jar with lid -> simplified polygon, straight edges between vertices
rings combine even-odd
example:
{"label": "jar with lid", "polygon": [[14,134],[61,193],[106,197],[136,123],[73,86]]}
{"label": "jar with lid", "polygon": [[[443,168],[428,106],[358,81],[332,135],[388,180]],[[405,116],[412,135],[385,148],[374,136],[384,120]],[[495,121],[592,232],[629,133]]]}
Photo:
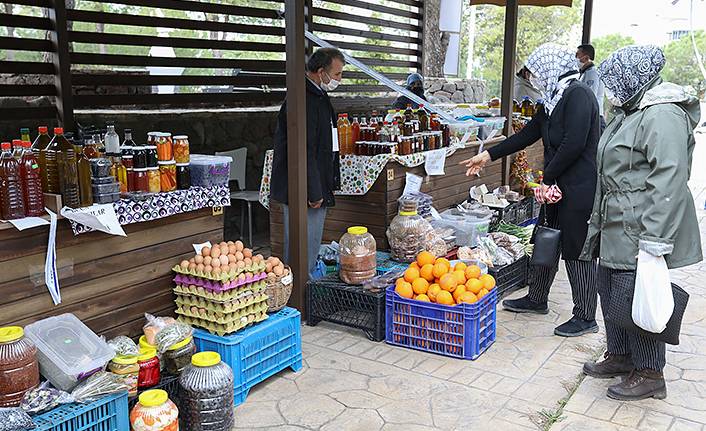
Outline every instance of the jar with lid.
{"label": "jar with lid", "polygon": [[161,132],[156,131],[152,131],[147,133],[147,145],[157,145],[158,138],[161,133]]}
{"label": "jar with lid", "polygon": [[133,431],[179,431],[179,410],[175,404],[169,399],[166,391],[159,389],[144,391],[138,398],[138,403],[135,405],[130,413],[130,429]]}
{"label": "jar with lid", "polygon": [[222,362],[219,353],[206,351],[197,353],[192,356],[191,363],[183,370],[179,379],[180,393],[181,424],[184,429],[191,431],[219,431],[232,429],[234,421],[234,379],[232,369],[226,364]]}
{"label": "jar with lid", "polygon": [[413,130],[413,126],[411,122],[405,122],[402,127],[402,136],[412,136],[414,132]]}
{"label": "jar with lid", "polygon": [[176,190],[177,186],[176,169],[176,162],[172,160],[168,161],[159,161],[160,187],[161,192],[167,192]]}
{"label": "jar with lid", "polygon": [[189,163],[190,159],[189,143],[187,135],[178,135],[173,137],[173,147],[174,159],[177,164],[184,163]]}
{"label": "jar with lid", "polygon": [[400,136],[399,150],[399,154],[402,155],[410,155],[412,152],[412,144],[411,137],[406,136],[402,136],[401,138]]}
{"label": "jar with lid", "polygon": [[157,145],[146,145],[146,162],[147,168],[154,168],[158,167],[158,163],[159,159],[157,153]]}
{"label": "jar with lid", "polygon": [[190,174],[190,170],[189,163],[176,163],[176,174],[177,190],[188,190],[191,185]]}
{"label": "jar with lid", "polygon": [[165,368],[168,374],[179,375],[191,362],[192,356],[196,351],[196,347],[192,337],[190,336],[182,341],[171,346],[164,354],[162,358],[165,363]]}
{"label": "jar with lid", "polygon": [[427,132],[428,136],[429,146],[429,150],[433,150],[437,149],[436,135],[432,132]]}
{"label": "jar with lid", "polygon": [[17,326],[0,327],[0,408],[19,406],[24,394],[39,385],[40,379],[38,362],[36,357],[37,349],[33,342],[24,337],[24,329]]}
{"label": "jar with lid", "polygon": [[441,126],[442,135],[443,147],[449,147],[450,145],[450,127],[448,123],[443,123]]}
{"label": "jar with lid", "polygon": [[160,171],[158,167],[154,167],[150,168],[147,168],[148,188],[149,193],[159,193],[161,190],[161,178]]}
{"label": "jar with lid", "polygon": [[373,236],[369,233],[367,228],[362,226],[354,226],[348,228],[346,233],[340,238],[339,245],[340,249],[339,254],[340,269],[339,274],[341,280],[348,284],[357,285],[361,284],[375,276],[376,272],[376,242]]}
{"label": "jar with lid", "polygon": [[139,371],[138,376],[138,388],[141,389],[152,387],[156,385],[160,382],[160,362],[157,356],[156,350],[152,349],[141,349],[138,358]]}
{"label": "jar with lid", "polygon": [[392,220],[386,232],[391,251],[391,255],[392,259],[402,262],[411,262],[416,258],[417,254],[425,249],[425,242],[428,236],[434,232],[429,222],[417,214],[418,204],[416,201],[406,199],[401,201],[398,215]]}
{"label": "jar with lid", "polygon": [[363,141],[357,141],[355,145],[355,149],[354,154],[359,156],[362,155],[363,155],[364,150],[364,146],[365,142]]}
{"label": "jar with lid", "polygon": [[129,398],[137,395],[138,387],[138,380],[140,368],[137,356],[116,356],[109,362],[108,367],[109,371],[115,374],[123,377],[123,381],[129,386],[128,393]]}
{"label": "jar with lid", "polygon": [[133,149],[133,168],[147,168],[147,150],[146,146],[134,146]]}
{"label": "jar with lid", "polygon": [[147,170],[146,168],[136,168],[132,171],[134,172],[133,178],[134,184],[134,191],[149,192],[149,182]]}
{"label": "jar with lid", "polygon": [[173,156],[173,153],[171,141],[171,135],[167,133],[160,133],[157,137],[156,146],[158,161],[165,161],[172,160]]}

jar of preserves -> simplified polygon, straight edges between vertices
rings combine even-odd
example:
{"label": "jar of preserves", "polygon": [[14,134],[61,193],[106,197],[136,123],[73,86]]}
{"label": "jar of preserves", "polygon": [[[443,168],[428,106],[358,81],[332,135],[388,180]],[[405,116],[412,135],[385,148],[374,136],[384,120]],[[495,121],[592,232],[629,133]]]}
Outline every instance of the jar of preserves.
{"label": "jar of preserves", "polygon": [[161,132],[156,131],[152,131],[147,133],[147,145],[157,145],[158,137],[160,136]]}
{"label": "jar of preserves", "polygon": [[135,168],[133,171],[134,191],[149,192],[149,181],[147,172],[147,168]]}
{"label": "jar of preserves", "polygon": [[161,190],[161,178],[160,171],[158,167],[147,168],[148,187],[148,191],[152,193],[159,193]]}
{"label": "jar of preserves", "polygon": [[138,381],[140,366],[138,363],[138,358],[135,356],[115,356],[109,363],[108,368],[110,372],[123,377],[124,382],[129,385],[128,394],[129,397],[133,397],[137,395],[138,387]]}
{"label": "jar of preserves", "polygon": [[413,128],[413,124],[410,122],[406,122],[403,124],[402,131],[402,135],[405,136],[412,136],[414,132]]}
{"label": "jar of preserves", "polygon": [[369,233],[367,228],[362,226],[354,226],[348,228],[346,233],[341,237],[339,244],[340,249],[339,254],[340,269],[339,273],[341,280],[348,284],[359,285],[372,278],[376,275],[376,242],[373,236]]}
{"label": "jar of preserves", "polygon": [[172,142],[171,138],[171,134],[167,133],[160,133],[157,137],[156,147],[157,153],[158,161],[167,161],[172,160],[173,156]]}
{"label": "jar of preserves", "polygon": [[180,392],[181,423],[184,429],[191,431],[214,431],[229,430],[233,427],[234,419],[234,379],[232,369],[226,364],[222,362],[219,353],[206,351],[197,353],[192,356],[191,363],[183,371],[179,380]]}
{"label": "jar of preserves", "polygon": [[190,170],[189,163],[176,163],[176,174],[177,190],[188,190],[191,185],[190,174]]}
{"label": "jar of preserves", "polygon": [[36,346],[28,339],[24,337],[24,330],[19,326],[0,327],[0,408],[19,406],[25,393],[39,385],[40,379],[38,363],[36,355],[37,351]]}
{"label": "jar of preserves", "polygon": [[126,168],[127,184],[127,190],[128,192],[132,192],[136,191],[135,187],[134,176],[134,169],[132,168]]}
{"label": "jar of preserves", "polygon": [[165,363],[165,368],[168,374],[178,375],[190,364],[193,354],[196,353],[196,347],[192,337],[190,336],[184,340],[171,346],[164,354],[162,358]]}
{"label": "jar of preserves", "polygon": [[174,156],[174,160],[178,163],[189,163],[190,159],[189,143],[187,135],[179,135],[174,137],[173,150]]}
{"label": "jar of preserves", "polygon": [[443,147],[449,147],[450,145],[450,127],[448,123],[444,123],[441,125],[442,137]]}
{"label": "jar of preserves", "polygon": [[145,147],[146,149],[146,162],[147,168],[153,168],[158,167],[158,160],[157,149],[156,145],[149,145]]}
{"label": "jar of preserves", "polygon": [[433,150],[437,149],[436,135],[432,132],[427,132],[428,136],[429,148],[429,150]]}
{"label": "jar of preserves", "polygon": [[144,146],[134,146],[133,149],[133,168],[147,168],[147,148]]}
{"label": "jar of preserves", "polygon": [[155,386],[160,382],[160,363],[155,349],[141,349],[140,354],[137,358],[139,367],[138,380],[138,388],[143,389]]}
{"label": "jar of preserves", "polygon": [[158,389],[146,391],[139,395],[138,402],[130,413],[130,423],[132,431],[179,431],[179,411],[176,405],[169,399],[166,391]]}
{"label": "jar of preserves", "polygon": [[161,192],[167,192],[176,190],[177,186],[176,169],[176,162],[172,160],[170,161],[159,161],[160,187]]}
{"label": "jar of preserves", "polygon": [[412,154],[412,138],[407,136],[400,137],[399,147],[398,145],[400,155],[408,155]]}

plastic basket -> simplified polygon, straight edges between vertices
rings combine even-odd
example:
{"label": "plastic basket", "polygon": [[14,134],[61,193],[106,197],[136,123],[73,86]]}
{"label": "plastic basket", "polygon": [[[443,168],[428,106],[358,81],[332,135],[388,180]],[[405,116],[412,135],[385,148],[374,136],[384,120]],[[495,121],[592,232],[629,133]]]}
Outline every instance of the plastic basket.
{"label": "plastic basket", "polygon": [[512,203],[506,207],[501,209],[494,209],[494,213],[491,222],[491,230],[495,230],[500,222],[501,221],[520,226],[530,220],[537,217],[534,216],[534,207],[539,205],[534,205],[534,199],[530,198],[525,198],[521,201]]}
{"label": "plastic basket", "polygon": [[193,335],[198,351],[213,351],[219,353],[223,361],[233,368],[235,393],[234,405],[242,404],[245,400],[250,389],[283,369],[290,368],[296,372],[302,369],[301,324],[301,315],[299,311],[289,307],[285,307],[280,311],[269,316],[266,320],[247,329],[228,336],[221,336],[213,335],[206,331],[196,329]]}
{"label": "plastic basket", "polygon": [[381,289],[376,291],[366,289],[360,286],[350,286],[339,280],[338,274],[331,274],[321,279],[309,282],[307,288],[307,295],[308,325],[314,326],[321,321],[326,321],[353,328],[362,329],[371,341],[381,341],[385,339],[385,291]]}
{"label": "plastic basket", "polygon": [[496,289],[500,298],[510,293],[526,286],[528,282],[528,257],[524,256],[519,260],[509,265],[495,268],[489,268],[489,274],[495,278],[496,282]]}
{"label": "plastic basket", "polygon": [[444,305],[403,298],[394,291],[394,285],[387,288],[387,310],[386,343],[451,357],[474,360],[492,345],[496,338],[496,317],[497,289],[494,289],[474,304],[463,303],[455,306]]}
{"label": "plastic basket", "polygon": [[37,427],[34,431],[130,431],[127,392],[106,396],[90,403],[62,405],[44,414],[34,417],[33,420]]}
{"label": "plastic basket", "polygon": [[[146,390],[160,389],[166,391],[168,395],[170,400],[179,405],[178,399],[179,395],[179,378],[180,377],[166,374],[162,374],[160,381],[156,386],[145,389]],[[128,403],[129,411],[137,404],[139,394],[135,397],[129,398]],[[145,391],[139,391],[140,394]]]}

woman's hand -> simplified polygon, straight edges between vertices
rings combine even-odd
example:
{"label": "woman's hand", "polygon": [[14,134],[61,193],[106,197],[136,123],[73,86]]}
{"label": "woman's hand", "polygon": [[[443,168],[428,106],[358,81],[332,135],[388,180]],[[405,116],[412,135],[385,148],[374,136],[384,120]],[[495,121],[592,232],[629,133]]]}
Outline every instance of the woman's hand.
{"label": "woman's hand", "polygon": [[461,161],[459,164],[467,166],[466,176],[477,175],[487,163],[491,161],[491,157],[487,150],[469,159]]}

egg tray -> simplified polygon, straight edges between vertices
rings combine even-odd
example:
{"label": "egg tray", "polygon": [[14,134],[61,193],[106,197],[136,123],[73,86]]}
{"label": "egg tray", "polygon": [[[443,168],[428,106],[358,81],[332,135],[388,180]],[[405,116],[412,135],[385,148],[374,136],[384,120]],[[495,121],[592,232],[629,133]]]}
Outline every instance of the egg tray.
{"label": "egg tray", "polygon": [[259,281],[250,285],[242,286],[238,288],[221,292],[214,292],[199,286],[191,285],[183,285],[177,284],[173,289],[177,295],[189,295],[199,297],[213,302],[224,303],[239,299],[247,295],[258,293],[264,291],[267,286],[266,281]]}
{"label": "egg tray", "polygon": [[252,294],[239,299],[223,303],[213,302],[199,297],[188,295],[177,295],[175,302],[178,306],[187,307],[193,306],[210,311],[219,315],[224,315],[237,312],[246,307],[267,300],[268,296],[263,293],[259,293],[255,294]]}
{"label": "egg tray", "polygon": [[268,318],[266,311],[263,311],[245,316],[245,321],[241,320],[234,321],[227,324],[220,324],[197,318],[182,315],[178,316],[177,320],[188,325],[205,329],[211,333],[220,336],[233,333],[243,329],[249,325],[263,321]]}
{"label": "egg tray", "polygon": [[260,312],[266,312],[268,308],[265,295],[265,299],[258,303],[255,303],[240,309],[232,313],[223,313],[211,311],[205,308],[194,307],[194,306],[177,305],[176,313],[183,316],[195,318],[215,323],[226,325],[239,320],[251,314],[256,314]]}
{"label": "egg tray", "polygon": [[241,273],[261,273],[265,271],[266,267],[266,262],[261,262],[256,264],[254,263],[248,266],[228,272],[215,276],[213,274],[202,271],[185,269],[179,265],[175,265],[172,269],[176,273],[188,276],[197,277],[222,283],[225,283],[233,281],[237,281],[238,277]]}
{"label": "egg tray", "polygon": [[175,283],[185,285],[193,285],[203,287],[212,291],[221,292],[230,290],[258,282],[267,278],[267,274],[263,272],[255,274],[247,273],[245,278],[225,282],[221,282],[203,278],[196,276],[192,276],[181,274],[177,274],[174,279]]}

